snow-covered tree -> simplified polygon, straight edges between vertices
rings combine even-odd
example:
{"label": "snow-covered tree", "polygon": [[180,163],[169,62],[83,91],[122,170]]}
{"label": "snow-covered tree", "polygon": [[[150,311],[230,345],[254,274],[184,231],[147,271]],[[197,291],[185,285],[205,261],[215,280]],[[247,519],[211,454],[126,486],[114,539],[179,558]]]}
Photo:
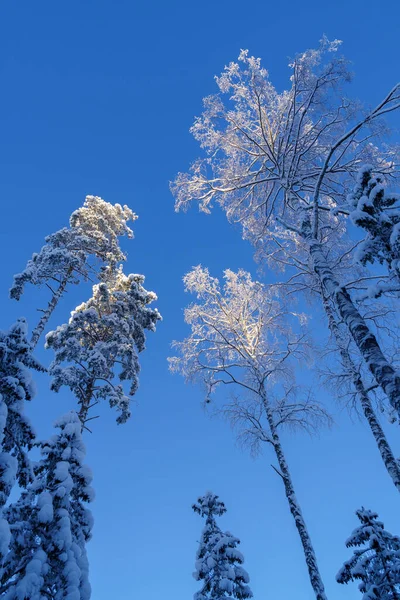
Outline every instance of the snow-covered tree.
{"label": "snow-covered tree", "polygon": [[216,521],[216,517],[222,516],[226,511],[224,503],[220,501],[218,496],[208,491],[203,497],[198,498],[197,503],[192,506],[193,510],[206,520],[196,557],[196,570],[193,577],[198,581],[203,582],[202,589],[194,595],[194,600],[214,600],[225,599],[230,600],[251,598],[253,594],[248,584],[250,580],[248,573],[242,566],[244,559],[242,554],[237,548],[241,541],[228,532],[222,532]]}
{"label": "snow-covered tree", "polygon": [[[117,423],[124,423],[130,416],[130,397],[134,395],[138,386],[138,375],[140,368],[138,354],[145,349],[145,331],[155,331],[157,321],[161,318],[159,312],[148,305],[158,297],[152,292],[148,292],[143,286],[145,276],[132,274],[127,276],[119,269],[109,268],[103,272],[103,282],[93,287],[93,296],[74,310],[69,321],[46,335],[46,347],[55,350],[55,357],[50,367],[49,371],[53,378],[51,386],[54,391],[58,391],[63,386],[69,387],[75,396],[80,406],[79,414],[83,427],[93,417],[88,417],[88,410],[102,399],[109,401],[110,407],[116,407],[120,413],[117,419]],[[124,392],[123,382],[129,382],[129,396]],[[114,383],[117,368],[119,383]]]}
{"label": "snow-covered tree", "polygon": [[7,508],[6,515],[12,530],[11,548],[4,565],[4,572],[1,580],[0,595],[6,600],[89,600],[91,592],[88,576],[88,563],[85,543],[90,539],[93,520],[86,504],[94,498],[91,485],[92,476],[90,470],[84,465],[85,447],[82,440],[81,423],[77,414],[72,411],[54,423],[59,430],[49,441],[40,444],[42,458],[35,466],[35,479],[22,494],[19,500]]}
{"label": "snow-covered tree", "polygon": [[386,292],[400,292],[400,197],[387,191],[383,177],[378,174],[373,176],[373,167],[365,164],[358,173],[356,184],[352,192],[348,197],[350,216],[354,224],[365,230],[366,236],[362,244],[358,247],[356,257],[363,265],[376,262],[387,266],[389,273],[389,277],[380,276],[378,281],[374,281],[368,288],[368,296],[378,297]]}
{"label": "snow-covered tree", "polygon": [[7,550],[9,535],[7,523],[2,517],[2,512],[16,481],[24,489],[32,477],[31,468],[27,453],[34,443],[35,433],[28,419],[24,413],[24,402],[32,400],[35,390],[30,371],[31,369],[44,371],[43,367],[32,357],[30,344],[27,339],[27,325],[25,319],[20,319],[7,331],[0,331],[0,565]]}
{"label": "snow-covered tree", "polygon": [[76,210],[70,217],[70,225],[46,237],[46,244],[28,261],[25,271],[14,276],[14,283],[10,290],[10,298],[20,299],[27,283],[40,286],[47,286],[51,293],[51,298],[39,322],[32,333],[31,344],[35,346],[44,330],[49,319],[65,290],[68,284],[77,284],[82,278],[87,279],[90,274],[98,272],[101,267],[108,266],[115,268],[118,262],[126,259],[119,245],[119,236],[133,237],[132,231],[127,225],[127,221],[134,221],[137,217],[127,206],[113,205],[96,196],[87,196],[82,207]]}
{"label": "snow-covered tree", "polygon": [[391,534],[384,529],[384,524],[378,520],[377,513],[362,508],[355,512],[362,525],[355,529],[346,543],[347,548],[355,547],[353,555],[344,565],[337,575],[337,582],[343,584],[356,580],[360,581],[359,587],[363,600],[398,600],[400,596],[400,538]]}
{"label": "snow-covered tree", "polygon": [[[187,289],[196,294],[198,302],[189,306],[185,311],[185,319],[191,328],[191,334],[183,342],[173,342],[180,354],[170,359],[171,369],[182,374],[190,381],[198,381],[205,386],[207,401],[219,387],[232,386],[239,392],[238,398],[221,409],[239,427],[240,435],[250,440],[252,444],[269,443],[273,449],[279,466],[277,470],[283,482],[287,499],[303,548],[311,584],[318,600],[326,600],[324,588],[311,540],[298,502],[295,495],[293,483],[280,438],[280,429],[284,427],[293,428],[298,427],[311,431],[330,419],[324,409],[309,397],[303,397],[294,382],[293,363],[305,358],[307,348],[303,334],[293,331],[303,320],[302,316],[286,309],[284,299],[273,286],[265,286],[251,279],[250,275],[242,270],[237,273],[225,271],[225,284],[223,288],[216,278],[211,277],[207,269],[197,267],[183,278]],[[289,324],[291,318],[294,322],[292,331]]]}
{"label": "snow-covered tree", "polygon": [[348,332],[341,322],[331,302],[322,292],[322,296],[325,312],[328,319],[328,324],[334,343],[334,351],[338,351],[339,366],[329,370],[328,376],[325,375],[327,386],[329,390],[340,396],[344,391],[344,396],[352,399],[353,408],[357,411],[359,405],[372,433],[383,462],[387,471],[398,491],[400,492],[400,467],[386,436],[377,414],[377,404],[376,399],[372,397],[372,390],[377,387],[370,380],[369,374],[360,362],[358,354]]}
{"label": "snow-covered tree", "polygon": [[194,123],[191,131],[207,155],[195,161],[189,174],[180,174],[173,185],[177,210],[186,209],[192,201],[198,201],[203,212],[210,212],[214,201],[219,203],[231,221],[242,223],[244,237],[255,245],[258,259],[287,273],[286,285],[288,292],[305,292],[321,298],[321,287],[353,340],[363,362],[396,411],[400,412],[400,374],[355,299],[352,283],[359,275],[352,263],[358,241],[351,242],[351,229],[346,235],[346,226],[349,215],[347,196],[354,185],[354,178],[361,164],[371,164],[376,172],[395,174],[396,149],[378,147],[380,136],[385,130],[381,117],[400,108],[400,84],[395,86],[373,110],[366,111],[345,97],[341,87],[350,79],[346,61],[337,55],[339,41],[330,42],[324,37],[319,48],[299,54],[290,63],[291,74],[289,88],[279,94],[259,60],[242,51],[238,63],[231,63],[217,80],[220,93],[206,98],[204,112]]}

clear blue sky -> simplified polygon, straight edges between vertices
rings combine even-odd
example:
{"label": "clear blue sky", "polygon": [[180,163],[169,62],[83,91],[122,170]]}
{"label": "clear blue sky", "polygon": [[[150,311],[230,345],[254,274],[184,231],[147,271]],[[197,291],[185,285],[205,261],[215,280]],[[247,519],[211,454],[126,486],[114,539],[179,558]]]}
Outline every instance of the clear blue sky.
{"label": "clear blue sky", "polygon": [[[302,1],[242,3],[235,0],[170,1],[92,0],[49,1],[2,0],[0,6],[1,124],[0,151],[1,247],[0,327],[7,327],[19,314],[35,321],[39,293],[31,288],[20,304],[10,302],[6,294],[14,273],[22,269],[28,257],[41,246],[45,235],[67,224],[70,213],[82,203],[86,194],[99,195],[110,202],[128,203],[140,217],[135,226],[136,239],[128,244],[128,271],[145,273],[148,288],[157,292],[163,320],[142,358],[141,384],[129,424],[117,427],[114,414],[105,407],[87,439],[88,463],[94,471],[97,499],[93,506],[96,527],[89,549],[94,600],[168,599],[187,600],[199,587],[191,577],[202,521],[190,509],[197,496],[210,489],[221,496],[229,511],[220,524],[240,537],[256,600],[313,599],[295,527],[287,508],[281,482],[269,466],[273,458],[269,453],[255,461],[237,448],[228,425],[205,417],[200,392],[168,373],[166,360],[171,340],[185,335],[182,310],[189,299],[183,292],[181,278],[194,264],[203,263],[217,276],[225,267],[253,269],[251,250],[217,211],[209,218],[192,209],[187,215],[175,214],[168,184],[199,152],[187,129],[201,109],[201,98],[216,90],[213,77],[244,48],[261,57],[280,89],[287,83],[287,56],[316,44],[323,33],[344,40],[343,50],[353,62],[356,78],[349,91],[372,105],[399,79],[400,8],[397,0],[377,4],[368,0]],[[335,409],[337,426],[317,439],[298,436],[284,439],[298,495],[314,541],[330,600],[359,598],[358,588],[338,586],[333,577],[348,553],[343,543],[357,523],[353,511],[362,504],[376,510],[393,533],[400,533],[399,497],[380,464],[380,459],[365,425]],[[41,436],[49,436],[53,419],[74,405],[69,393],[52,394],[45,379],[38,378],[38,395],[28,410]],[[89,296],[89,287],[81,286],[67,294],[51,325],[63,322],[74,305]],[[399,429],[388,430],[395,449],[400,455]],[[332,406],[327,391],[316,390]],[[47,363],[51,358],[42,350],[39,356]]]}

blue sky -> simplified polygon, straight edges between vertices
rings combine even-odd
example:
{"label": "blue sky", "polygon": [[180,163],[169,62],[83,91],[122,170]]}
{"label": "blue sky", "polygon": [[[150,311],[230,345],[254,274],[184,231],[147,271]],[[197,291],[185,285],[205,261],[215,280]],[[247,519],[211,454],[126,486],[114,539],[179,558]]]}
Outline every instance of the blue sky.
{"label": "blue sky", "polygon": [[[110,202],[128,203],[140,218],[134,225],[135,239],[125,245],[129,255],[127,270],[146,274],[146,286],[159,294],[158,306],[164,318],[142,357],[141,383],[130,423],[117,427],[114,414],[105,406],[86,441],[96,489],[94,537],[89,546],[94,600],[168,599],[187,600],[199,586],[191,577],[202,522],[190,509],[197,496],[211,488],[229,508],[220,525],[240,537],[255,598],[310,600],[312,595],[300,547],[279,479],[269,466],[273,457],[268,453],[254,461],[237,447],[228,425],[205,415],[200,391],[169,374],[166,361],[172,340],[185,336],[182,310],[189,300],[183,292],[182,275],[199,262],[219,276],[224,268],[254,270],[251,249],[217,211],[209,218],[193,209],[186,215],[174,213],[168,182],[197,156],[198,148],[188,131],[195,115],[201,113],[201,98],[216,90],[213,77],[244,48],[262,58],[276,85],[282,89],[288,77],[287,56],[316,44],[323,33],[344,40],[343,50],[354,66],[356,78],[348,92],[373,105],[398,79],[400,9],[396,0],[385,1],[380,15],[375,2],[356,0],[287,2],[181,1],[73,0],[67,2],[2,0],[0,4],[1,131],[0,146],[1,249],[0,326],[6,328],[21,314],[35,322],[43,295],[30,288],[20,304],[10,302],[6,294],[14,273],[22,269],[30,255],[42,245],[44,236],[66,224],[70,213],[82,203],[86,194],[99,195]],[[365,425],[335,407],[326,390],[315,390],[335,411],[336,426],[316,440],[299,435],[283,437],[298,495],[313,538],[330,600],[358,598],[356,586],[337,586],[333,577],[348,553],[343,543],[357,523],[353,511],[362,504],[378,511],[388,528],[399,534],[398,495],[381,466],[380,459]],[[53,420],[74,405],[68,392],[55,395],[48,390],[48,382],[41,376],[29,413],[41,437],[50,435]],[[63,323],[71,309],[90,294],[89,287],[83,285],[68,292],[51,324]],[[391,426],[389,436],[400,456],[399,430]],[[38,355],[48,364],[50,356],[42,349]]]}

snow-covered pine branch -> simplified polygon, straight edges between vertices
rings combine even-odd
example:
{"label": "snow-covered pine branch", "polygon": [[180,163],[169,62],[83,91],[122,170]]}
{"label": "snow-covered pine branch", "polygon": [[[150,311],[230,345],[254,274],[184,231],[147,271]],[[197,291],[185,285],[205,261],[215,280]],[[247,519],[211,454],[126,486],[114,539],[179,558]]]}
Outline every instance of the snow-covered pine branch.
{"label": "snow-covered pine branch", "polygon": [[119,245],[119,236],[133,237],[132,230],[128,227],[127,222],[136,220],[136,216],[129,207],[117,204],[113,205],[96,196],[87,196],[82,207],[76,210],[70,217],[70,225],[46,237],[46,243],[38,253],[34,253],[23,272],[14,276],[14,283],[10,290],[10,297],[17,300],[21,298],[27,283],[40,286],[47,285],[53,294],[39,322],[32,333],[31,345],[36,345],[52,313],[64,292],[68,284],[76,284],[82,279],[87,279],[91,273],[97,273],[102,266],[115,266],[126,258]]}
{"label": "snow-covered pine branch", "polygon": [[226,511],[224,503],[220,501],[218,496],[208,491],[204,496],[200,497],[193,506],[193,510],[206,520],[196,556],[196,570],[193,575],[196,580],[202,582],[202,589],[194,595],[194,600],[218,600],[222,599],[231,600],[235,599],[242,600],[253,597],[249,584],[250,579],[248,573],[243,567],[244,557],[237,547],[240,543],[239,539],[235,537],[229,532],[223,532],[217,524],[216,517],[222,516]]}
{"label": "snow-covered pine branch", "polygon": [[[108,401],[111,407],[116,407],[120,414],[117,419],[117,423],[123,423],[130,417],[130,401],[138,387],[138,376],[140,368],[138,354],[145,349],[145,331],[155,331],[157,321],[161,319],[159,312],[148,305],[158,298],[153,292],[148,292],[143,286],[145,276],[133,274],[126,276],[121,269],[110,269],[103,272],[103,282],[93,287],[93,296],[74,310],[69,321],[46,335],[46,347],[55,350],[55,357],[48,372],[53,376],[51,387],[56,392],[63,386],[69,387],[75,396],[80,407],[79,414],[83,428],[88,419],[88,412],[92,405],[102,400]],[[123,382],[129,382],[129,393],[125,394]],[[117,371],[119,383],[115,382]]]}
{"label": "snow-covered pine branch", "polygon": [[85,543],[90,540],[93,520],[86,504],[92,501],[94,494],[91,484],[92,476],[88,467],[84,465],[85,447],[82,439],[80,418],[72,411],[56,421],[55,426],[59,431],[48,441],[39,443],[42,458],[35,466],[35,479],[22,494],[19,500],[8,507],[6,511],[12,534],[10,551],[4,563],[4,571],[0,587],[0,596],[6,600],[41,600],[45,598],[59,599],[90,600],[91,592],[88,576],[88,563]]}
{"label": "snow-covered pine branch", "polygon": [[221,408],[234,424],[239,424],[244,434],[259,442],[268,442],[272,445],[278,464],[290,510],[295,522],[303,548],[311,584],[317,600],[326,600],[323,582],[319,571],[315,554],[299,504],[296,498],[290,473],[282,447],[279,431],[282,426],[305,428],[311,430],[328,421],[329,417],[323,407],[309,398],[304,399],[294,384],[293,363],[307,357],[307,345],[303,335],[291,330],[289,320],[303,323],[303,316],[287,309],[283,297],[277,295],[278,290],[252,280],[249,274],[243,271],[236,273],[229,270],[225,271],[225,285],[221,286],[216,278],[211,277],[207,269],[198,266],[184,277],[186,289],[196,294],[198,303],[191,304],[185,311],[185,319],[191,328],[191,334],[183,342],[174,342],[174,347],[178,349],[179,355],[169,359],[171,370],[183,374],[188,381],[196,381],[205,385],[207,401],[218,386],[233,386],[237,393],[237,401]]}
{"label": "snow-covered pine branch", "polygon": [[336,576],[338,583],[344,584],[356,580],[360,581],[359,587],[363,600],[399,600],[400,596],[400,538],[386,531],[382,522],[378,521],[378,514],[362,507],[356,513],[361,525],[354,531],[346,542],[348,548],[355,548],[353,555],[344,565]]}
{"label": "snow-covered pine branch", "polygon": [[206,154],[196,161],[188,174],[179,174],[172,187],[177,210],[186,209],[192,201],[198,201],[201,210],[209,213],[215,201],[222,207],[230,221],[242,223],[243,236],[255,245],[258,259],[287,272],[290,278],[296,277],[296,290],[320,294],[321,285],[326,295],[332,300],[355,343],[362,359],[395,410],[400,412],[400,375],[382,349],[374,334],[343,283],[351,279],[349,270],[354,271],[351,259],[351,249],[355,247],[346,230],[348,211],[347,197],[361,164],[370,163],[378,173],[393,174],[398,157],[396,149],[379,147],[380,137],[387,131],[381,117],[400,108],[400,85],[396,85],[374,109],[368,111],[344,97],[343,86],[350,78],[346,61],[336,54],[340,43],[323,38],[319,48],[298,54],[290,64],[291,74],[288,89],[278,93],[261,62],[244,51],[240,53],[238,62],[229,64],[217,81],[220,93],[204,99],[204,113],[193,123],[192,132]]}
{"label": "snow-covered pine branch", "polygon": [[31,348],[27,338],[27,325],[25,320],[21,318],[7,331],[0,331],[0,566],[7,550],[8,532],[7,522],[1,518],[3,509],[16,482],[22,488],[26,487],[32,476],[30,462],[26,453],[32,446],[35,439],[35,433],[28,419],[24,413],[24,403],[31,400],[35,393],[35,387],[31,377],[31,370],[43,371],[45,370],[34,358],[31,353]]}

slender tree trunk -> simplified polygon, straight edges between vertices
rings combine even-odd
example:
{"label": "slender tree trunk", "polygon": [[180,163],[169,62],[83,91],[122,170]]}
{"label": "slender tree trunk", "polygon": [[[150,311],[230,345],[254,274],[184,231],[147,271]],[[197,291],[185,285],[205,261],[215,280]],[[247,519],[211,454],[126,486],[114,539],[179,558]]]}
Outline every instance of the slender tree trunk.
{"label": "slender tree trunk", "polygon": [[400,375],[387,360],[382,351],[376,338],[369,328],[364,319],[352,301],[347,289],[340,286],[333,272],[326,259],[321,243],[314,239],[310,235],[306,235],[314,270],[318,277],[323,289],[334,302],[340,315],[347,327],[362,357],[375,379],[386,395],[395,410],[400,414]]}
{"label": "slender tree trunk", "polygon": [[321,575],[318,567],[317,560],[307,528],[299,505],[296,498],[292,481],[287,463],[282,448],[281,443],[269,404],[265,394],[263,396],[263,403],[270,429],[274,448],[278,462],[285,489],[285,493],[288,501],[290,510],[295,522],[302,544],[311,584],[317,600],[327,600]]}
{"label": "slender tree trunk", "polygon": [[88,418],[88,413],[91,406],[92,399],[94,390],[95,379],[94,378],[87,384],[84,396],[79,402],[80,406],[80,410],[78,416],[81,422],[81,430],[85,429]]}
{"label": "slender tree trunk", "polygon": [[342,339],[337,322],[335,318],[331,307],[327,298],[323,294],[323,303],[326,314],[328,318],[329,327],[336,341],[341,357],[343,366],[351,377],[354,388],[359,398],[363,411],[365,417],[369,425],[377,445],[386,469],[398,491],[400,492],[400,469],[382,428],[377,417],[367,391],[360,375]]}
{"label": "slender tree trunk", "polygon": [[70,267],[55,293],[53,295],[47,307],[37,325],[32,332],[31,339],[30,343],[32,348],[35,348],[41,335],[45,329],[46,325],[50,318],[61,297],[65,290],[67,284],[72,273],[72,267]]}

